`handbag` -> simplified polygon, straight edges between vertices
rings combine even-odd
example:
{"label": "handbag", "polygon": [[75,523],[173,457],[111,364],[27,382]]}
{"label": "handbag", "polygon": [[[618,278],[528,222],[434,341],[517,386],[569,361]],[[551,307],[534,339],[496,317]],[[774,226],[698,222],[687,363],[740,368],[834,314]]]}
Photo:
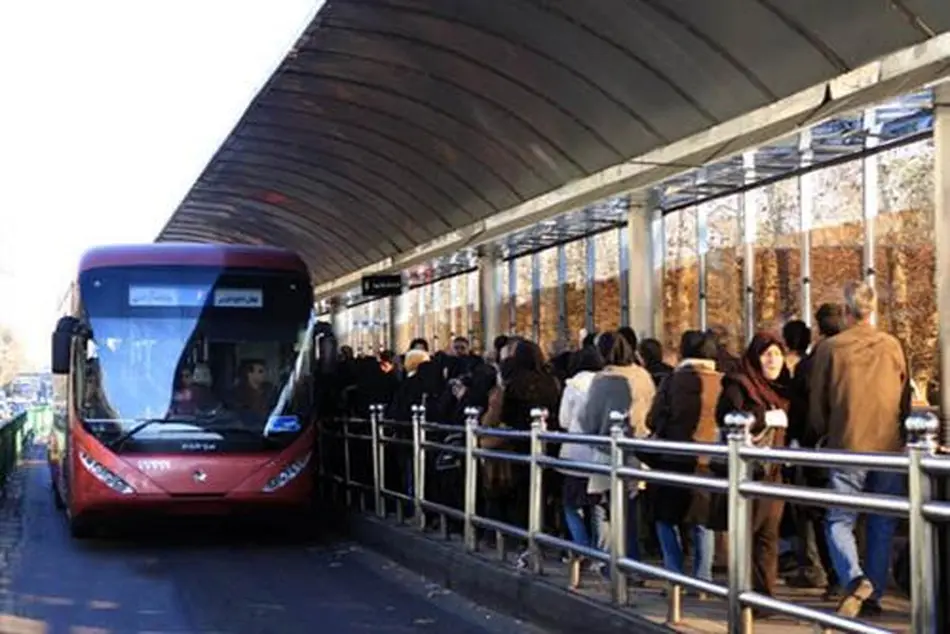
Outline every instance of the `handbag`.
{"label": "handbag", "polygon": [[[711,493],[709,518],[706,527],[714,531],[728,531],[728,493]],[[768,427],[759,433],[751,437],[751,445],[760,448],[773,446],[776,430]],[[728,466],[727,457],[710,457],[710,471],[719,478],[728,478]],[[766,467],[759,463],[755,463],[752,468],[752,480],[764,480],[767,474]],[[769,467],[781,468],[781,465],[769,465]],[[720,442],[724,442],[724,433]]]}

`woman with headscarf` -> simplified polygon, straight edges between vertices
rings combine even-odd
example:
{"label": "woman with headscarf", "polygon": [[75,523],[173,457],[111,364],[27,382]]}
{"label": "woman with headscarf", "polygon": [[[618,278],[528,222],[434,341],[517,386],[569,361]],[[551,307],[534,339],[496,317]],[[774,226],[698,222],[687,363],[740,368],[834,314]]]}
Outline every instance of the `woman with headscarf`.
{"label": "woman with headscarf", "polygon": [[[722,390],[716,409],[716,418],[720,427],[724,425],[725,417],[733,412],[744,412],[753,415],[755,420],[749,431],[756,447],[784,447],[789,404],[787,374],[783,372],[785,365],[785,347],[781,337],[762,331],[755,334],[734,372],[727,374],[722,381]],[[754,591],[774,597],[778,578],[778,558],[779,534],[784,502],[780,500],[758,499],[753,501],[751,536],[752,542],[752,580]],[[767,464],[756,475],[757,479],[773,482],[781,482],[781,464]]]}

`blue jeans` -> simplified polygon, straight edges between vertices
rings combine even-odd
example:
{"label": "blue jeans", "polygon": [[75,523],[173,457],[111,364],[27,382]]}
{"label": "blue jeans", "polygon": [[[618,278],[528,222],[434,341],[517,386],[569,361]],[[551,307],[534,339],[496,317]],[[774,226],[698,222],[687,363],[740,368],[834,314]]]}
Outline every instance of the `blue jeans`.
{"label": "blue jeans", "polygon": [[[579,545],[597,549],[600,542],[600,530],[603,523],[604,510],[601,506],[594,504],[584,507],[578,507],[565,504],[564,509],[565,521],[573,542]],[[585,508],[592,514],[590,518],[584,517]],[[588,522],[590,526],[590,531],[588,531]]]}
{"label": "blue jeans", "polygon": [[[693,576],[704,581],[712,581],[712,574],[715,546],[715,532],[703,526],[695,525],[690,528],[693,546]],[[664,567],[673,572],[684,574],[684,556],[680,532],[677,526],[663,522],[656,522],[657,535],[662,554]]]}
{"label": "blue jeans", "polygon": [[642,494],[639,494],[635,497],[627,500],[626,513],[626,535],[627,539],[626,548],[626,557],[638,561],[641,559],[640,553],[639,524],[639,507]]}
{"label": "blue jeans", "polygon": [[[829,508],[825,518],[825,528],[830,556],[839,584],[847,591],[858,578],[866,576],[874,587],[874,598],[879,598],[887,587],[890,569],[892,542],[897,522],[896,518],[869,514],[866,523],[866,569],[862,569],[854,533],[854,527],[859,513],[850,509]],[[898,496],[904,493],[903,474],[862,470],[847,470],[835,469],[830,471],[830,489],[834,492],[849,495],[863,492]]]}
{"label": "blue jeans", "polygon": [[[635,497],[627,499],[625,520],[626,536],[626,558],[640,561],[639,526],[639,514],[640,494]],[[610,534],[609,529],[609,520],[606,513],[602,512],[595,516],[598,520],[599,541],[595,545],[602,550],[608,551]],[[611,514],[615,511],[611,509]]]}

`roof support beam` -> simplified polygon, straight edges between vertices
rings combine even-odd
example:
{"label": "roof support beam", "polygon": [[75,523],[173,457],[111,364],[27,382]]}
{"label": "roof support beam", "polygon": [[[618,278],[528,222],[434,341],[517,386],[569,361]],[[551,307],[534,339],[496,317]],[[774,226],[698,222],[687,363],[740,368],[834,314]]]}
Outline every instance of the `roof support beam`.
{"label": "roof support beam", "polygon": [[358,285],[363,275],[389,271],[400,271],[460,249],[490,242],[519,229],[560,214],[626,191],[641,190],[672,176],[717,160],[722,160],[845,112],[850,112],[950,76],[950,33],[944,33],[915,46],[898,51],[830,80],[684,139],[568,184],[483,220],[319,286],[315,290],[316,299],[332,296]]}

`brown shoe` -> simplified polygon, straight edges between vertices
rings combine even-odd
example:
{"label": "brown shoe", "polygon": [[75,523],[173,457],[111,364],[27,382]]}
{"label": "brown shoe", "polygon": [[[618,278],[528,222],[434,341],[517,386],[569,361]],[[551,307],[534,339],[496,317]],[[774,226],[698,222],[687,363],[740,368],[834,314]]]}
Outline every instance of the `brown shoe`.
{"label": "brown shoe", "polygon": [[840,602],[836,611],[839,616],[855,619],[860,613],[864,602],[871,598],[874,592],[874,588],[870,581],[865,577],[861,577],[852,584],[850,591]]}

